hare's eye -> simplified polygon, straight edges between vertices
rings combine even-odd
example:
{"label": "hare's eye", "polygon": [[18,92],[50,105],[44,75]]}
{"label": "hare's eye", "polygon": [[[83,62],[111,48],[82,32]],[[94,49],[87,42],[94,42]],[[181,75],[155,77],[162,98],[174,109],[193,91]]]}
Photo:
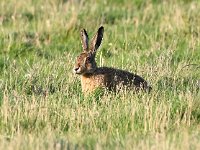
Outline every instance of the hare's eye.
{"label": "hare's eye", "polygon": [[90,56],[89,58],[88,56],[86,59],[87,62],[90,62],[91,60]]}

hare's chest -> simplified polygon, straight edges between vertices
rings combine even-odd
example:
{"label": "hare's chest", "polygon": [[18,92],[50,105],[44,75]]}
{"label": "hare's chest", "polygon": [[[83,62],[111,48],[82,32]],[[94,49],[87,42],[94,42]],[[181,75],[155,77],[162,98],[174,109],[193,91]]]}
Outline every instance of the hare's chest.
{"label": "hare's chest", "polygon": [[91,92],[100,87],[104,87],[105,80],[104,82],[104,76],[92,76],[88,77],[82,76],[81,78],[82,92],[86,93]]}

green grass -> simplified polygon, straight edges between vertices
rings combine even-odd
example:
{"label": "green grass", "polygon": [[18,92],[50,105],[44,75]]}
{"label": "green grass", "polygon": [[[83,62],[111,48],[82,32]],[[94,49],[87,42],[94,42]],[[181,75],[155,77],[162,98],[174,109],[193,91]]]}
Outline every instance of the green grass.
{"label": "green grass", "polygon": [[[167,1],[151,0],[146,1],[140,0],[112,0],[108,1],[98,0],[94,1],[76,0],[53,0],[45,1],[17,0],[2,1],[0,3],[0,113],[0,149],[121,149],[200,149],[200,143],[200,23],[200,2],[187,0],[171,0]],[[88,97],[82,96],[79,76],[73,74],[72,70],[75,58],[81,51],[80,30],[86,28],[91,38],[101,24],[105,27],[105,32],[103,42],[97,54],[97,62],[99,66],[109,66],[128,70],[137,73],[149,81],[153,88],[151,93],[141,93],[136,95],[132,92],[124,91],[116,94],[99,91]]]}

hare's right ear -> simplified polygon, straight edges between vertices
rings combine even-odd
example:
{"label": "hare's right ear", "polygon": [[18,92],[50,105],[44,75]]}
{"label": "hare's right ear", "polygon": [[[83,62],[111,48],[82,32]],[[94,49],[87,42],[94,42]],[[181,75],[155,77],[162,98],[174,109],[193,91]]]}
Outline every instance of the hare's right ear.
{"label": "hare's right ear", "polygon": [[94,36],[91,41],[90,50],[91,52],[95,54],[97,49],[98,49],[101,44],[103,38],[104,28],[102,25],[98,30],[97,32]]}
{"label": "hare's right ear", "polygon": [[89,49],[88,42],[89,40],[88,35],[85,29],[82,29],[81,32],[81,39],[83,50],[84,51],[88,51]]}

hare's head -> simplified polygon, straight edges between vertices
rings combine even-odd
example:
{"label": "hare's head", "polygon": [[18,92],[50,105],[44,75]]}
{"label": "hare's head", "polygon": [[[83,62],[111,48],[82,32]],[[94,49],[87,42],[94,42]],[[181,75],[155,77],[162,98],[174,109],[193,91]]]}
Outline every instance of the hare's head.
{"label": "hare's head", "polygon": [[74,72],[77,74],[83,74],[92,73],[96,70],[97,66],[96,65],[95,58],[96,52],[100,45],[102,40],[103,36],[104,29],[102,25],[98,30],[97,32],[92,39],[90,45],[89,44],[89,40],[88,35],[85,29],[81,30],[81,38],[83,51],[82,52],[79,56],[77,56],[74,68]]}

